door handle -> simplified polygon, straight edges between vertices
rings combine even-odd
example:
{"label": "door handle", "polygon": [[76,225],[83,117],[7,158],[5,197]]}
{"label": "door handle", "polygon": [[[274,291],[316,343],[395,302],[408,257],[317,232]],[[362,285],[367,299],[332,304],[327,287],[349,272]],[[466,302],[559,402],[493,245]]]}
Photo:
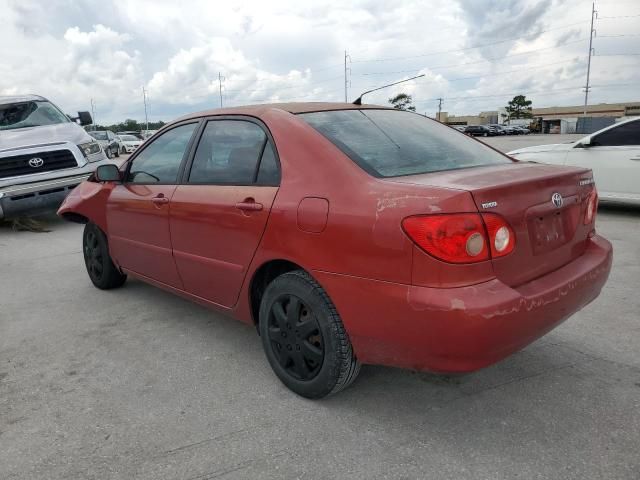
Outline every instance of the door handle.
{"label": "door handle", "polygon": [[169,198],[165,197],[163,194],[159,194],[151,199],[152,202],[157,205],[161,205],[169,203]]}
{"label": "door handle", "polygon": [[631,160],[634,161],[640,161],[640,157],[632,157]]}
{"label": "door handle", "polygon": [[244,211],[261,211],[263,208],[263,204],[255,202],[254,198],[248,198],[243,201],[236,203],[235,206],[238,209]]}

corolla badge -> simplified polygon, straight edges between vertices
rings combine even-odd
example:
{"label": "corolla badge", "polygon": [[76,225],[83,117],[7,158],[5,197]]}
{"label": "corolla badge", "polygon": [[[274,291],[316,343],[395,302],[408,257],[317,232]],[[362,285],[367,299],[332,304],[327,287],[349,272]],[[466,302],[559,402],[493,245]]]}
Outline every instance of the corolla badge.
{"label": "corolla badge", "polygon": [[555,207],[558,208],[562,207],[563,203],[563,199],[562,195],[558,193],[554,193],[552,196],[551,200]]}
{"label": "corolla badge", "polygon": [[44,160],[41,158],[39,157],[35,157],[28,160],[28,164],[33,168],[38,168],[44,165]]}

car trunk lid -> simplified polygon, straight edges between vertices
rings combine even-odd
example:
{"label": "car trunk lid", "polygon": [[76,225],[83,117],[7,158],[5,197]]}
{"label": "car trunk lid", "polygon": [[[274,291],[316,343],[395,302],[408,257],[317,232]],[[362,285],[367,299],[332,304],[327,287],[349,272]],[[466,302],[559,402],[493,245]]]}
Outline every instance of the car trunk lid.
{"label": "car trunk lid", "polygon": [[[592,229],[592,225],[582,225],[589,195],[593,189],[591,170],[521,162],[510,164],[471,168],[394,178],[389,180],[402,183],[420,184],[468,191],[472,196],[478,211],[499,214],[509,223],[515,232],[516,244],[514,251],[509,255],[491,260],[497,279],[511,286],[517,286],[561,267],[582,254],[586,246],[586,241]],[[561,204],[556,196],[556,204],[551,200],[557,193],[563,198]]]}

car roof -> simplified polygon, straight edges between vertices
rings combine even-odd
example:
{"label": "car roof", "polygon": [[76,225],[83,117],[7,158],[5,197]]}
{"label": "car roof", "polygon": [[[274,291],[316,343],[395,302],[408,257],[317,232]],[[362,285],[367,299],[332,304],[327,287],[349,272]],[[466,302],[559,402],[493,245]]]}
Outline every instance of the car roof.
{"label": "car roof", "polygon": [[324,111],[346,110],[377,109],[394,110],[393,107],[389,107],[376,105],[356,105],[352,103],[334,102],[290,102],[288,103],[282,103],[260,104],[214,109],[197,112],[183,116],[175,121],[180,121],[193,118],[221,115],[243,115],[260,117],[267,112],[273,110],[282,110],[293,114],[308,113]]}
{"label": "car roof", "polygon": [[29,95],[11,96],[0,96],[0,105],[4,104],[19,103],[33,101],[47,101],[47,99],[41,96],[37,95],[27,94]]}

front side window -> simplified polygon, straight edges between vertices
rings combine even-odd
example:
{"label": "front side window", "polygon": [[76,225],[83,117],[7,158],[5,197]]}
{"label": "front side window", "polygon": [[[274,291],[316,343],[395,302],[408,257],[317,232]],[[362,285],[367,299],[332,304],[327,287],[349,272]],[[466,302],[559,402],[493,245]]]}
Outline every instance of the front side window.
{"label": "front side window", "polygon": [[0,130],[6,130],[66,123],[71,121],[60,110],[48,101],[30,101],[17,103],[0,105]]}
{"label": "front side window", "polygon": [[197,126],[197,123],[190,123],[169,130],[158,137],[141,152],[132,162],[127,178],[127,182],[149,184],[153,183],[172,184],[177,183],[178,172],[190,140]]}
{"label": "front side window", "polygon": [[623,146],[640,145],[640,121],[634,121],[630,122],[624,123],[594,137],[591,143],[594,146]]}
{"label": "front side window", "polygon": [[496,152],[490,148],[451,129],[446,126],[417,114],[395,110],[362,109],[318,112],[301,114],[302,118],[334,144],[363,169],[375,177],[391,177],[417,174],[479,166],[511,163],[510,159]]}
{"label": "front side window", "polygon": [[259,160],[267,143],[267,137],[264,131],[257,125],[251,122],[236,120],[214,120],[208,122],[197,148],[189,176],[189,183],[246,185],[254,183]]}

